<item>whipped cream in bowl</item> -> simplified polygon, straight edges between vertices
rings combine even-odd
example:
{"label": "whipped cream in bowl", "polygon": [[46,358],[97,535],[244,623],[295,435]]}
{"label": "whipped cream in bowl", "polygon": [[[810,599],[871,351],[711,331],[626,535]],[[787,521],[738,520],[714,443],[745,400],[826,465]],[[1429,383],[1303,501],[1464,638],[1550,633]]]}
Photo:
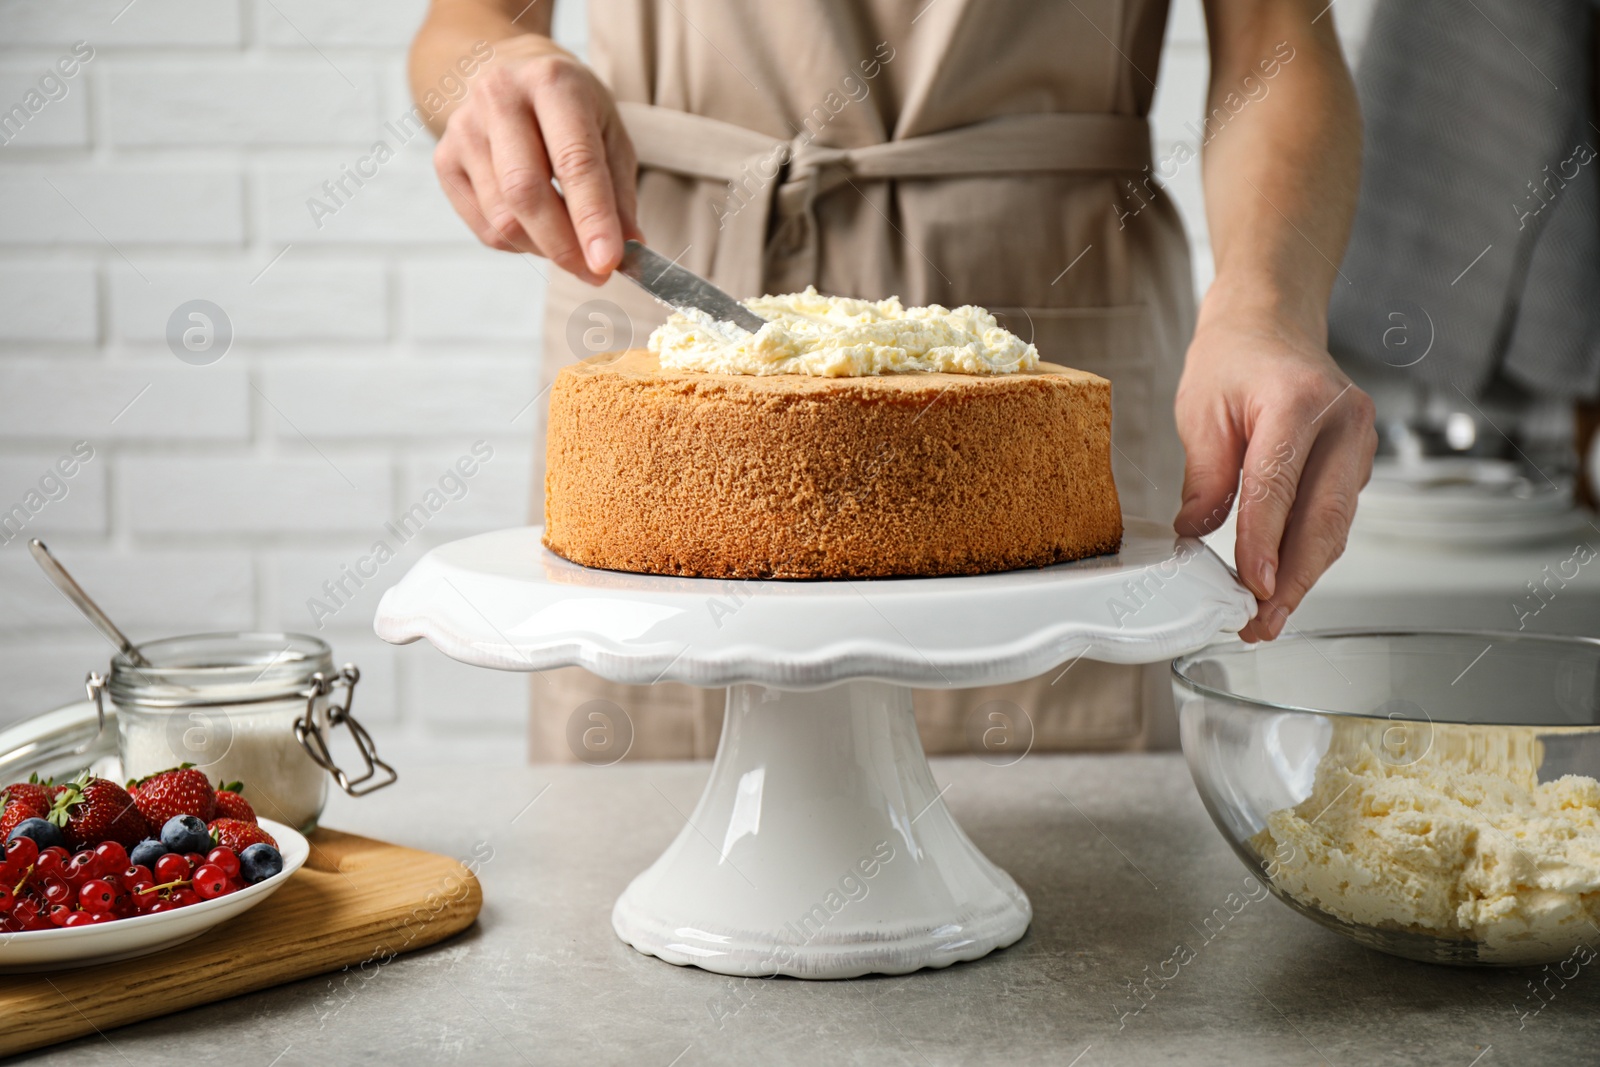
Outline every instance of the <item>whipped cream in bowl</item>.
{"label": "whipped cream in bowl", "polygon": [[1582,967],[1600,957],[1600,640],[1539,635],[1453,632],[1300,634],[1265,645],[1221,644],[1180,658],[1172,665],[1185,753],[1198,789],[1216,825],[1261,885],[1303,915],[1368,947],[1423,961],[1475,965]]}
{"label": "whipped cream in bowl", "polygon": [[749,375],[796,374],[831,377],[927,372],[991,375],[1032,371],[1040,362],[1035,347],[999,325],[990,311],[970,305],[949,309],[937,304],[907,308],[895,297],[877,301],[822,295],[810,286],[804,292],[754,298],[743,303],[768,322],[754,335],[702,316],[676,312],[650,335],[648,346],[666,369]]}

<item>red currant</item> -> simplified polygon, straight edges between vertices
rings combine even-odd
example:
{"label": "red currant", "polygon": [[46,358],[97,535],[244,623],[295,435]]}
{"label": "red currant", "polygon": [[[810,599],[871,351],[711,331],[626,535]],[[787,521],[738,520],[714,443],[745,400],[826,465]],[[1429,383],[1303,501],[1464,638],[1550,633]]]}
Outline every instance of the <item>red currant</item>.
{"label": "red currant", "polygon": [[132,889],[137,883],[144,882],[154,884],[153,872],[143,865],[132,865],[127,867],[119,877],[120,882],[125,888]]}
{"label": "red currant", "polygon": [[189,875],[189,865],[183,856],[173,853],[168,853],[157,860],[153,873],[159,883],[164,883],[186,879]]}
{"label": "red currant", "polygon": [[34,864],[39,856],[39,850],[36,842],[29,838],[20,836],[11,840],[7,845],[5,851],[7,863],[13,865],[19,872]]}
{"label": "red currant", "polygon": [[56,926],[66,926],[71,917],[76,914],[67,904],[52,904],[49,910],[49,917],[52,924]]}
{"label": "red currant", "polygon": [[85,910],[97,913],[107,913],[111,911],[115,896],[115,891],[110,883],[102,879],[92,879],[84,884],[79,891],[79,898]]}
{"label": "red currant", "polygon": [[38,876],[58,875],[64,872],[63,859],[58,854],[57,847],[53,846],[38,854],[35,864],[35,871]]}
{"label": "red currant", "polygon": [[238,876],[240,868],[236,854],[229,848],[223,846],[213,850],[206,856],[207,862],[220,868],[229,879]]}
{"label": "red currant", "polygon": [[99,859],[94,853],[85,851],[74,855],[67,865],[66,870],[66,875],[68,882],[79,886],[84,882],[96,877],[99,873]]}
{"label": "red currant", "polygon": [[104,841],[93,850],[95,854],[100,860],[100,872],[101,876],[127,868],[130,863],[128,853],[123,845],[115,841]]}
{"label": "red currant", "polygon": [[175,906],[182,907],[199,903],[202,898],[193,889],[185,887],[173,890],[171,897],[172,902]]}
{"label": "red currant", "polygon": [[8,884],[0,884],[0,914],[9,915],[13,910],[17,902],[12,886]]}
{"label": "red currant", "polygon": [[198,895],[205,899],[211,899],[224,895],[228,881],[228,877],[221,867],[210,863],[204,863],[193,872],[193,886]]}
{"label": "red currant", "polygon": [[93,916],[89,913],[78,911],[69,913],[66,919],[62,925],[69,927],[73,927],[87,925],[94,921]]}
{"label": "red currant", "polygon": [[65,903],[74,897],[76,889],[60,876],[50,876],[44,883],[44,898],[50,904]]}

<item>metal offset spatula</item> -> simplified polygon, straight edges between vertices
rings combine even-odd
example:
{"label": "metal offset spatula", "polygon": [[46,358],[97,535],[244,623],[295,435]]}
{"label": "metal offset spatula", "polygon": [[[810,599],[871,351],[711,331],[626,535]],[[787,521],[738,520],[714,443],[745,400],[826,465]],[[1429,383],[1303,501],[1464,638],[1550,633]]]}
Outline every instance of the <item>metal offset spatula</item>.
{"label": "metal offset spatula", "polygon": [[752,333],[758,331],[767,321],[749,310],[728,294],[705,279],[665,258],[636,240],[627,240],[618,272],[627,277],[660,302],[675,310],[687,312],[696,310],[719,322],[727,322]]}

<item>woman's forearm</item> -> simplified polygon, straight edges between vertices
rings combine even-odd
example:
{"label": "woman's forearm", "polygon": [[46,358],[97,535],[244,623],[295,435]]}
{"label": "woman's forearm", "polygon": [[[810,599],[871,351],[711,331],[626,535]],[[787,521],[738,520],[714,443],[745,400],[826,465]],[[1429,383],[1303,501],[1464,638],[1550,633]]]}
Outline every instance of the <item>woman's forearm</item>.
{"label": "woman's forearm", "polygon": [[414,40],[408,59],[408,76],[414,100],[421,104],[430,92],[443,106],[423,108],[434,135],[442,134],[450,115],[467,94],[439,93],[440,86],[451,78],[465,79],[470,93],[471,76],[463,78],[463,62],[470,66],[484,55],[488,44],[495,59],[565,51],[550,38],[554,0],[434,0]]}
{"label": "woman's forearm", "polygon": [[1355,92],[1324,0],[1207,0],[1212,44],[1212,71],[1203,161],[1206,208],[1217,275],[1202,312],[1202,323],[1217,314],[1264,316],[1305,331],[1318,344],[1325,343],[1327,302],[1349,234],[1359,183],[1361,128]]}
{"label": "woman's forearm", "polygon": [[1342,554],[1361,488],[1370,476],[1376,441],[1373,404],[1326,352],[1328,299],[1349,234],[1359,180],[1360,126],[1356,100],[1325,0],[1206,0],[1213,67],[1203,148],[1206,207],[1216,265],[1216,278],[1205,297],[1178,391],[1174,414],[1187,459],[1182,508],[1175,523],[1181,533],[1209,533],[1236,507],[1238,519],[1235,557],[1238,574],[1259,600],[1256,616],[1239,632],[1244,641],[1274,639],[1317,579]]}

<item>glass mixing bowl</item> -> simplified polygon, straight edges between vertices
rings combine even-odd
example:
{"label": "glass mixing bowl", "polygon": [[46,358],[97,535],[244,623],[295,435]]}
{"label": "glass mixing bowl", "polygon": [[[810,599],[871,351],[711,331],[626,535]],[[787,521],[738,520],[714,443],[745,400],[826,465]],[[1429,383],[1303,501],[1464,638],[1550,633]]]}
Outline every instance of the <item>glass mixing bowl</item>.
{"label": "glass mixing bowl", "polygon": [[1199,793],[1218,828],[1253,873],[1294,910],[1364,945],[1415,960],[1472,965],[1534,965],[1569,961],[1579,967],[1600,953],[1600,650],[1598,639],[1490,632],[1342,632],[1303,633],[1263,644],[1221,643],[1173,661],[1183,748]]}

